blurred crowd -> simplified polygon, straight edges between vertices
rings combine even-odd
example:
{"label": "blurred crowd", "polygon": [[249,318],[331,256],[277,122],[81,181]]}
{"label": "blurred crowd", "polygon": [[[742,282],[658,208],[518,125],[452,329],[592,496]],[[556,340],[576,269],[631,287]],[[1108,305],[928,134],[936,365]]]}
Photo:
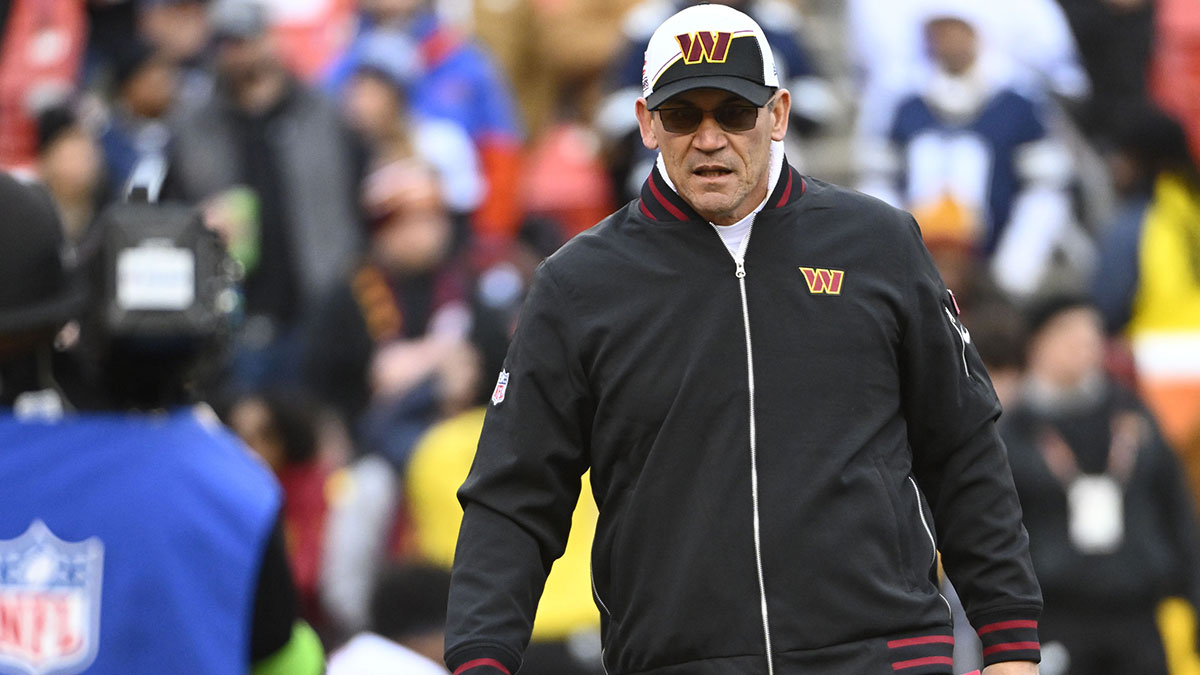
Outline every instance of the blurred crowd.
{"label": "blurred crowd", "polygon": [[[483,417],[532,269],[562,243],[633,198],[656,156],[641,145],[632,109],[641,87],[642,52],[651,30],[688,0],[5,0],[0,3],[0,168],[45,185],[56,199],[69,241],[78,242],[104,207],[139,188],[158,201],[180,201],[200,208],[242,268],[236,338],[203,395],[275,472],[284,488],[287,542],[304,614],[335,653],[329,672],[362,673],[400,653],[441,664],[439,628],[460,513],[454,494],[470,466]],[[1007,409],[1002,422],[1047,603],[1043,673],[1166,672],[1142,666],[1162,657],[1119,647],[1166,637],[1171,673],[1200,672],[1191,606],[1200,601],[1200,539],[1195,511],[1200,479],[1200,2],[1181,0],[728,0],[762,25],[794,102],[787,146],[790,162],[818,178],[845,183],[914,213]],[[590,595],[589,548],[596,512],[585,483],[568,551],[551,576],[523,673],[599,673],[599,618]]]}

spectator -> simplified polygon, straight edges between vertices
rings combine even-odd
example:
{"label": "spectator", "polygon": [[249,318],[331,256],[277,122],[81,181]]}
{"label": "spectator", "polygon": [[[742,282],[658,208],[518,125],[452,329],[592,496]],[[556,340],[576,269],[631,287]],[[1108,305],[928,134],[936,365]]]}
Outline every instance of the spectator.
{"label": "spectator", "polygon": [[356,37],[340,60],[332,68],[326,83],[330,91],[339,91],[361,62],[373,35],[389,31],[405,36],[416,44],[416,79],[412,87],[411,106],[416,113],[434,118],[448,119],[461,125],[475,143],[487,183],[485,197],[474,219],[475,233],[491,246],[493,242],[511,239],[516,233],[520,218],[516,186],[519,178],[521,131],[510,88],[497,71],[488,54],[439,20],[429,0],[374,0],[362,3],[363,14]]}
{"label": "spectator", "polygon": [[[361,160],[336,108],[319,93],[296,80],[282,65],[269,37],[264,7],[250,0],[221,0],[213,4],[212,22],[217,41],[217,89],[212,100],[185,115],[176,127],[172,161],[183,196],[190,201],[223,204],[222,198],[238,194],[250,196],[250,213],[257,213],[257,232],[239,233],[212,212],[214,226],[225,230],[231,240],[250,239],[256,252],[243,262],[247,269],[244,287],[246,316],[234,362],[233,387],[248,389],[296,380],[293,361],[299,352],[299,328],[305,309],[329,292],[360,253],[360,222],[356,196]],[[239,186],[249,187],[249,192],[230,191]]]}
{"label": "spectator", "polygon": [[327,675],[445,675],[447,671],[442,663],[441,656],[449,583],[449,573],[439,568],[421,565],[390,566],[379,578],[372,593],[370,630],[357,635],[347,644],[330,656]]}
{"label": "spectator", "polygon": [[963,226],[973,232],[974,246],[989,263],[994,279],[1003,289],[1020,297],[1030,294],[1047,272],[1054,253],[1071,226],[1071,205],[1066,189],[1072,173],[1070,156],[1049,131],[1044,111],[1015,87],[1010,64],[1000,53],[989,51],[980,36],[981,13],[947,3],[928,13],[924,25],[933,66],[916,81],[914,91],[901,99],[888,124],[886,136],[875,141],[882,151],[866,158],[862,186],[866,191],[920,214],[947,208],[959,211]]}
{"label": "spectator", "polygon": [[[343,488],[333,505],[328,526],[322,597],[329,614],[337,619],[338,627],[350,634],[365,629],[368,624],[370,582],[387,560],[424,555],[419,529],[424,527],[428,513],[423,511],[420,521],[410,509],[413,505],[402,489],[402,481],[412,462],[398,464],[377,454],[366,454],[351,463],[338,479]],[[468,410],[491,393],[491,387],[486,375],[498,368],[507,344],[507,337],[520,302],[523,284],[520,272],[511,264],[500,264],[481,276],[473,301],[471,347],[464,347],[437,376],[437,388],[446,393],[443,414],[450,428],[462,428],[451,421],[469,418]],[[433,563],[448,562],[438,557],[432,557]]]}
{"label": "spectator", "polygon": [[446,400],[436,384],[443,368],[453,367],[470,324],[466,300],[468,286],[462,267],[450,257],[451,225],[432,168],[414,161],[395,163],[371,176],[364,188],[364,197],[373,222],[370,252],[351,280],[335,289],[318,307],[307,335],[304,359],[306,378],[322,398],[337,409],[365,451],[379,452],[402,468],[414,440],[431,421],[440,417]]}
{"label": "spectator", "polygon": [[179,96],[181,107],[188,109],[205,104],[213,94],[213,78],[208,65],[213,56],[211,45],[211,28],[208,14],[209,0],[134,0],[137,4],[136,26],[138,34],[179,69]]}
{"label": "spectator", "polygon": [[37,152],[37,117],[44,109],[64,103],[76,91],[85,52],[87,28],[84,4],[80,2],[44,2],[40,0],[12,0],[0,4],[0,168],[19,171],[26,175],[32,174]]}
{"label": "spectator", "polygon": [[73,109],[67,105],[45,110],[38,118],[37,174],[49,190],[58,208],[67,240],[72,244],[79,243],[93,221],[105,195],[102,152],[96,140]]}
{"label": "spectator", "polygon": [[1046,603],[1039,627],[1044,644],[1041,671],[1044,675],[1166,674],[1163,646],[1156,622],[1156,608],[1166,595],[1183,594],[1193,603],[1200,601],[1200,545],[1195,508],[1172,452],[1165,443],[1151,414],[1133,394],[1117,385],[1103,371],[1103,332],[1100,316],[1083,296],[1055,295],[1036,303],[1029,314],[1028,370],[1018,405],[1004,417],[1002,428],[1029,533],[1031,553]]}
{"label": "spectator", "polygon": [[235,402],[226,416],[229,425],[271,468],[283,489],[282,524],[302,616],[312,625],[320,629],[323,623],[318,598],[318,585],[323,557],[324,530],[327,512],[326,486],[331,470],[318,454],[318,428],[320,416],[316,405],[299,391],[268,390],[247,395]]}
{"label": "spectator", "polygon": [[1188,439],[1200,432],[1200,219],[1200,172],[1188,152],[1185,133],[1178,123],[1156,108],[1142,106],[1123,111],[1114,132],[1118,150],[1112,161],[1127,201],[1103,243],[1100,264],[1093,283],[1093,294],[1110,334],[1124,333],[1128,336],[1141,389],[1169,441],[1180,450],[1192,484],[1193,494],[1200,498],[1200,456],[1183,450]]}
{"label": "spectator", "polygon": [[175,102],[178,89],[179,70],[174,63],[145,43],[139,42],[128,47],[114,60],[113,77],[114,96],[108,121],[100,137],[107,171],[108,199],[115,200],[125,196],[133,183],[149,187],[149,196],[153,201],[158,198],[167,179],[170,132],[167,116]]}
{"label": "spectator", "polygon": [[372,171],[384,171],[394,163],[418,158],[436,168],[440,181],[440,190],[456,220],[465,219],[478,208],[484,195],[485,185],[474,145],[461,126],[449,120],[428,117],[412,110],[409,104],[410,91],[416,79],[414,43],[406,35],[381,31],[363,39],[361,61],[342,91],[343,105],[351,126],[362,135],[370,147]]}
{"label": "spectator", "polygon": [[1076,47],[1061,7],[1053,0],[1017,0],[1005,4],[982,0],[849,0],[847,10],[849,58],[861,95],[859,127],[867,135],[882,133],[898,96],[903,96],[910,84],[910,74],[928,67],[930,58],[925,46],[924,19],[932,12],[950,8],[977,13],[983,41],[998,53],[1015,62],[1017,82],[1031,91],[1049,94],[1070,101],[1081,101],[1088,95],[1090,87],[1086,74],[1079,63]]}

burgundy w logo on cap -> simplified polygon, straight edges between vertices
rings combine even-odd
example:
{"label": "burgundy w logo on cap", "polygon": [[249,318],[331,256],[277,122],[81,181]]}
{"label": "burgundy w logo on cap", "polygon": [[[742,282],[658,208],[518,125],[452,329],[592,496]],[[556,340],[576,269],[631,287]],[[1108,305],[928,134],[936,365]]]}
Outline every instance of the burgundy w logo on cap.
{"label": "burgundy w logo on cap", "polygon": [[724,63],[728,55],[732,34],[728,32],[700,31],[700,32],[680,34],[674,37],[680,46],[684,62],[689,65],[693,65],[706,61],[713,63]]}

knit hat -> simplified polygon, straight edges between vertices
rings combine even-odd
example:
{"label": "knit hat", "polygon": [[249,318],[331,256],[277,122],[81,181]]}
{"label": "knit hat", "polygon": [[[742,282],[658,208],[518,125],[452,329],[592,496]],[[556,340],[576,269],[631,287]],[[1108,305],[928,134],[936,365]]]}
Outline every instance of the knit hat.
{"label": "knit hat", "polygon": [[83,284],[64,269],[61,257],[63,246],[62,225],[49,195],[37,188],[22,184],[7,174],[0,173],[0,263],[0,334],[18,334],[36,330],[54,328],[71,318],[83,307],[86,293]]}
{"label": "knit hat", "polygon": [[760,106],[764,105],[780,85],[771,49],[760,26],[746,14],[724,5],[702,4],[684,9],[664,21],[651,36],[644,57],[642,88],[649,109],[653,110],[677,94],[699,88],[714,88],[728,91]]}

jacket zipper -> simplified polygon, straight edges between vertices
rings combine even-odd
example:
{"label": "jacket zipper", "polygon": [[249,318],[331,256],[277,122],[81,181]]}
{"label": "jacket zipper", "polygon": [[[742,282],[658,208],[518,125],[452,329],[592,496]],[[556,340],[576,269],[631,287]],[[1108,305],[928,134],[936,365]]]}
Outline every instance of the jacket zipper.
{"label": "jacket zipper", "polygon": [[[755,548],[756,569],[760,595],[760,602],[768,675],[774,675],[773,660],[770,626],[763,568],[759,506],[759,491],[757,461],[755,401],[755,387],[752,346],[745,277],[745,255],[753,228],[752,222],[739,247],[737,254],[732,254],[736,266],[734,275],[738,278],[745,337],[749,402],[749,440],[751,467],[751,491],[753,510],[753,536]],[[720,239],[720,230],[713,225],[715,231]]]}

